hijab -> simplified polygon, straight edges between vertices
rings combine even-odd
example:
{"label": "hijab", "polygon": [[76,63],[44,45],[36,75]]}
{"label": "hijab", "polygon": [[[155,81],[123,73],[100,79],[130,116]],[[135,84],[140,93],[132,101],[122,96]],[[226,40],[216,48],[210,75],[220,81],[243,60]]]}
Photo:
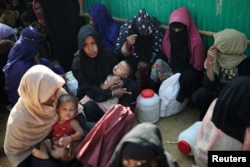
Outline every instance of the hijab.
{"label": "hijab", "polygon": [[35,13],[37,20],[38,18],[38,22],[44,27],[46,27],[46,22],[44,18],[43,14],[36,11],[35,6],[36,3],[40,3],[40,7],[42,8],[41,4],[39,0],[34,0],[32,3],[32,8],[34,12],[34,15]]}
{"label": "hijab", "polygon": [[129,20],[121,26],[120,31],[119,38],[118,36],[116,47],[118,48],[122,46],[127,40],[127,37],[133,34],[138,34],[135,45],[133,47],[133,53],[132,53],[134,57],[139,57],[140,60],[146,61],[150,61],[152,57],[152,52],[158,53],[161,52],[162,46],[162,39],[163,35],[161,30],[160,28],[160,24],[157,18],[150,16],[145,9],[138,10],[138,14],[131,19]]}
{"label": "hijab", "polygon": [[[88,80],[95,83],[99,85],[106,77],[105,75],[101,80],[99,76],[102,74],[98,74],[97,70],[101,55],[102,51],[101,43],[99,34],[98,33],[94,28],[88,25],[82,26],[78,34],[78,39],[79,55],[81,70],[84,71],[85,77],[89,79]],[[88,36],[92,36],[95,40],[97,44],[98,51],[98,55],[94,58],[90,58],[83,50],[84,43],[86,39]]]}
{"label": "hijab", "polygon": [[19,96],[17,92],[17,89],[19,85],[21,78],[28,69],[32,66],[36,64],[35,60],[34,58],[37,53],[39,49],[40,43],[41,34],[34,28],[30,26],[25,28],[21,31],[21,35],[19,39],[14,45],[11,49],[9,53],[7,62],[5,66],[4,65],[3,70],[5,77],[5,88],[6,92],[8,95],[8,100],[11,104],[15,104],[16,103]]}
{"label": "hijab", "polygon": [[1,23],[0,24],[0,40],[6,39],[7,38],[12,35],[15,36],[16,36],[16,31],[11,27],[5,24]]}
{"label": "hijab", "polygon": [[160,31],[158,29],[160,26],[159,22],[153,17],[148,14],[145,9],[141,9],[143,10],[139,10],[138,14],[136,15],[132,21],[132,28],[134,29],[134,33],[137,34],[137,38],[135,43],[134,46],[134,50],[138,57],[142,60],[146,62],[148,62],[150,61],[152,57],[153,47],[152,42],[154,38],[153,39],[154,32]]}
{"label": "hijab", "polygon": [[[174,55],[170,54],[177,52],[177,50],[175,50],[175,52],[172,52],[172,45],[173,45],[171,40],[170,33],[172,33],[171,26],[172,23],[180,23],[186,26],[186,29],[187,33],[183,33],[182,36],[187,35],[186,40],[185,37],[179,37],[176,39],[184,38],[185,40],[185,44],[183,48],[185,52],[186,53],[183,53],[184,58],[180,58],[181,55],[179,54],[176,56],[180,57],[175,59],[178,60],[178,59],[185,60],[189,58],[188,63],[193,66],[193,68],[199,71],[203,70],[203,65],[205,58],[205,51],[203,43],[200,35],[192,19],[188,9],[184,7],[181,7],[172,12],[169,18],[169,20],[170,28],[167,29],[164,35],[162,45],[163,52],[171,62]],[[178,65],[178,62],[174,63]],[[187,46],[188,44],[188,49],[186,48]],[[178,50],[181,51],[182,49]]]}
{"label": "hijab", "polygon": [[231,81],[227,84],[225,86],[221,91],[219,95],[213,111],[212,121],[219,130],[220,128],[223,132],[232,137],[243,143],[244,141],[244,136],[246,128],[250,127],[250,111],[249,113],[250,105],[249,101],[250,97],[250,78],[248,77],[239,76]]}
{"label": "hijab", "polygon": [[[218,75],[221,71],[221,75],[220,79],[222,83],[226,83],[234,78],[238,76],[238,70],[237,66],[247,57],[244,53],[246,51],[247,47],[247,40],[246,35],[234,29],[225,29],[217,33],[213,34],[214,40],[214,45],[218,50],[219,51],[218,55],[214,58],[213,67],[214,73]],[[206,60],[205,62],[205,69],[206,67]]]}
{"label": "hijab", "polygon": [[112,51],[114,49],[115,45],[119,32],[119,25],[115,22],[110,14],[109,14],[107,9],[106,6],[101,3],[96,3],[92,5],[89,10],[89,15],[93,17],[94,24],[94,28],[98,31],[101,37],[103,46],[108,48]]}
{"label": "hijab", "polygon": [[128,159],[141,160],[146,160],[146,163],[140,166],[150,167],[152,163],[152,162],[157,156],[157,154],[154,149],[149,146],[143,146],[138,144],[132,143],[126,143],[124,146],[122,153],[122,158]]}
{"label": "hijab", "polygon": [[[15,44],[11,50],[8,57],[8,61],[6,65],[3,69],[4,72],[8,72],[8,71],[14,64],[15,63],[20,60],[25,60],[26,62],[26,64],[30,64],[30,60],[33,64],[34,60],[34,58],[37,53],[39,49],[41,37],[41,34],[38,32],[39,31],[31,26],[28,26],[22,30],[21,35],[19,39]],[[21,68],[19,67],[14,67],[17,68]]]}
{"label": "hijab", "polygon": [[33,149],[51,132],[52,125],[57,121],[58,117],[56,113],[56,105],[54,101],[53,107],[41,104],[45,102],[58,90],[57,97],[62,94],[66,94],[66,91],[62,87],[65,83],[64,79],[45,66],[41,65],[35,65],[28,70],[23,76],[19,86],[18,91],[20,98],[11,111],[8,119],[5,138],[4,144],[5,152],[13,166],[16,166],[20,163],[31,154]]}
{"label": "hijab", "polygon": [[[160,131],[154,124],[148,123],[140,123],[124,136],[119,143],[114,151],[113,156],[112,154],[111,160],[110,167],[118,167],[122,166],[122,158],[123,156],[127,157],[132,158],[140,156],[141,155],[135,155],[132,150],[128,148],[124,149],[128,143],[128,145],[137,145],[137,147],[144,147],[143,151],[144,150],[148,151],[150,150],[154,152],[150,155],[151,159],[153,155],[157,155],[159,156],[158,165],[158,167],[168,167],[169,165],[167,162],[167,158],[164,153],[164,149],[162,143],[162,139]],[[145,158],[149,156],[147,155],[145,155]]]}

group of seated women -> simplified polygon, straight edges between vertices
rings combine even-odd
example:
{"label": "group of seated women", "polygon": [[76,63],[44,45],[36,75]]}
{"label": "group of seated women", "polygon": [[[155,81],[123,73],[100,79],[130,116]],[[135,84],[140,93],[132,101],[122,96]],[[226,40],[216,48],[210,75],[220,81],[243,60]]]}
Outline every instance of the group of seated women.
{"label": "group of seated women", "polygon": [[[119,27],[108,12],[106,7],[99,2],[90,7],[89,13],[90,25],[83,25],[78,32],[78,49],[72,62],[71,70],[77,82],[77,97],[84,109],[86,120],[92,122],[98,122],[112,104],[121,104],[135,112],[136,99],[142,89],[149,88],[153,89],[157,92],[162,82],[172,75],[177,73],[181,74],[179,81],[180,88],[175,99],[181,103],[187,98],[201,110],[200,119],[204,121],[198,134],[195,151],[195,161],[200,166],[206,166],[207,151],[217,149],[249,150],[250,137],[247,108],[249,92],[250,60],[245,54],[247,43],[246,35],[234,29],[225,29],[213,34],[214,44],[206,51],[201,37],[187,8],[183,7],[174,10],[169,17],[169,27],[165,32],[161,29],[159,21],[154,17],[149,15],[144,8],[139,10],[137,15],[130,19]],[[41,35],[35,27],[29,26],[22,31],[20,38],[11,48],[6,65],[2,68],[5,75],[5,87],[9,101],[14,105],[8,121],[5,142],[5,152],[14,166],[32,166],[36,164],[50,166],[67,166],[72,164],[59,162],[53,159],[39,160],[32,154],[33,150],[50,133],[51,125],[57,121],[57,115],[55,111],[55,103],[59,94],[65,93],[63,86],[67,80],[63,80],[64,70],[59,66],[52,64],[45,59],[37,59]],[[138,144],[140,140],[133,142],[129,140],[137,130],[131,131],[118,145],[111,159],[111,166],[129,166],[133,164],[140,166],[177,166],[177,163],[170,164],[162,149],[161,137],[157,129],[153,128],[149,125],[144,126],[158,135],[149,133],[145,135],[155,138],[153,143]],[[215,139],[214,135],[218,135],[221,130],[224,135],[217,140],[208,140],[206,136]],[[44,64],[58,74],[55,73],[41,66],[34,66],[37,64]],[[144,149],[150,152],[146,155],[142,154]],[[30,128],[34,134],[28,136]],[[218,142],[225,144],[218,147]],[[207,130],[208,123],[212,125]],[[233,147],[227,147],[228,142]],[[137,139],[142,136],[134,135]],[[41,129],[36,132],[35,128]],[[19,122],[22,126],[15,124]],[[31,81],[28,77],[33,77]],[[45,120],[50,117],[50,121]],[[29,123],[22,122],[24,120]]]}

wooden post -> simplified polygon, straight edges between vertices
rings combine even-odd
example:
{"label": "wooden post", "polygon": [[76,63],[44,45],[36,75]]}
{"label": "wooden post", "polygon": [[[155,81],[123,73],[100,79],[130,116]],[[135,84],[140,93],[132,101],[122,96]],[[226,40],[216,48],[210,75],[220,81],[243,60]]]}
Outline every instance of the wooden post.
{"label": "wooden post", "polygon": [[[198,30],[200,34],[204,36],[213,37],[213,35],[215,32],[200,30]],[[124,23],[129,20],[120,18],[116,17],[113,17],[114,21],[118,22],[119,23]],[[169,28],[169,26],[163,25],[160,26],[160,27],[165,30]],[[84,16],[87,17],[90,15],[88,13],[84,13]],[[247,44],[250,45],[250,40],[247,40]]]}

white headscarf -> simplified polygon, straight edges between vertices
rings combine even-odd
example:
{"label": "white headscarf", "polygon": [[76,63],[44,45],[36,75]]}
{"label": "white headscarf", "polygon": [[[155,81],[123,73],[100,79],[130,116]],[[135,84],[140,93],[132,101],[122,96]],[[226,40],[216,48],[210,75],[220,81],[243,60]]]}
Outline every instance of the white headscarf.
{"label": "white headscarf", "polygon": [[62,87],[65,82],[63,78],[45,66],[41,65],[35,65],[28,70],[24,75],[20,83],[18,90],[20,97],[18,101],[11,111],[8,119],[6,133],[5,137],[4,146],[6,154],[14,167],[19,164],[32,153],[33,148],[43,140],[51,131],[52,125],[57,121],[58,117],[56,113],[56,101],[50,106],[41,104],[45,102],[58,90],[57,96],[67,93]]}
{"label": "white headscarf", "polygon": [[7,37],[13,34],[14,36],[16,33],[16,31],[11,27],[5,24],[1,23],[0,24],[0,40],[6,39]]}

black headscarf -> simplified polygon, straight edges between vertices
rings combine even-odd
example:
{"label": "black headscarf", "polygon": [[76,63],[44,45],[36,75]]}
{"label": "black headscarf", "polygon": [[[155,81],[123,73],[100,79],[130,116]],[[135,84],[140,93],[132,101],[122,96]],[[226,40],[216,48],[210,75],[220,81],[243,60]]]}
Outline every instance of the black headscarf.
{"label": "black headscarf", "polygon": [[129,144],[133,144],[138,146],[139,147],[146,147],[148,151],[150,148],[153,152],[153,154],[157,155],[160,157],[158,161],[158,167],[168,167],[169,165],[167,161],[167,158],[164,153],[164,149],[162,143],[162,139],[160,131],[154,124],[148,123],[141,123],[135,127],[129,132],[124,136],[117,146],[111,158],[111,160],[110,167],[121,167],[122,165],[122,157],[124,153],[124,147]]}
{"label": "black headscarf", "polygon": [[220,129],[225,133],[230,136],[238,140],[243,143],[244,141],[244,134],[247,127],[250,127],[250,100],[249,102],[250,96],[250,78],[248,77],[237,77],[230,82],[223,88],[218,97],[218,99],[215,105],[212,118],[212,122],[214,123],[216,127]]}
{"label": "black headscarf", "polygon": [[[81,69],[84,73],[86,77],[88,80],[97,84],[99,84],[103,81],[104,81],[108,74],[109,75],[112,71],[112,66],[110,67],[103,67],[102,63],[101,61],[105,53],[103,50],[103,48],[101,46],[101,41],[99,33],[92,27],[88,25],[86,25],[82,27],[78,33],[78,40],[79,56]],[[98,54],[95,58],[91,58],[88,56],[86,54],[83,50],[84,43],[86,39],[88,36],[92,36],[95,40],[97,44],[98,50]],[[108,73],[105,73],[105,69],[106,69],[108,68],[110,69]],[[103,73],[101,72],[102,70],[103,72]]]}
{"label": "black headscarf", "polygon": [[[96,101],[101,102],[106,100],[112,97],[111,90],[102,90],[99,85],[105,80],[108,75],[110,75],[115,64],[117,64],[117,60],[113,53],[109,50],[101,47],[101,41],[98,33],[92,26],[86,25],[82,26],[78,34],[78,43],[79,53],[76,57],[75,55],[72,66],[72,71],[74,75],[78,82],[77,97],[80,99],[87,95]],[[83,51],[83,47],[86,39],[88,36],[92,36],[97,44],[98,52],[97,57],[91,58]]]}
{"label": "black headscarf", "polygon": [[[184,24],[176,22],[170,24],[170,33],[171,51],[171,67],[174,72],[174,73],[179,72],[181,73],[182,71],[187,69],[189,66],[190,53],[189,48],[188,39],[188,35],[187,26],[184,25]],[[177,27],[178,28],[182,28],[182,30],[177,32],[172,29]]]}

